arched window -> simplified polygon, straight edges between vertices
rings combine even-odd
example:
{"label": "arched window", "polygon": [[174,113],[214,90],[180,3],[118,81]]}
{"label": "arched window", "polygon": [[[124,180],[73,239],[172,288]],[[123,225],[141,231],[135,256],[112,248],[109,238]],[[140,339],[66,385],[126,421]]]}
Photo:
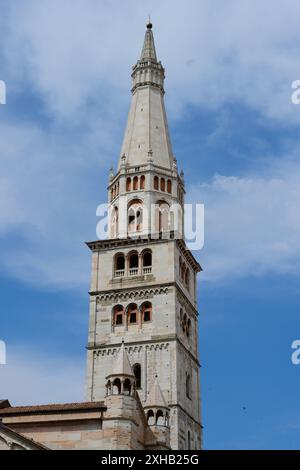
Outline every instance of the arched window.
{"label": "arched window", "polygon": [[136,275],[138,274],[139,266],[139,257],[137,252],[133,252],[128,255],[129,264],[129,275]]}
{"label": "arched window", "polygon": [[143,174],[140,179],[140,189],[143,190],[145,189],[145,177]]}
{"label": "arched window", "polygon": [[187,398],[191,399],[191,392],[190,388],[191,384],[190,381],[191,383],[191,378],[189,374],[186,374],[186,394]]}
{"label": "arched window", "polygon": [[172,192],[172,181],[169,179],[167,182],[167,192],[171,194]]}
{"label": "arched window", "polygon": [[136,175],[133,180],[133,189],[134,191],[138,190],[138,178]]}
{"label": "arched window", "polygon": [[154,189],[157,190],[159,189],[159,179],[156,175],[154,178]]}
{"label": "arched window", "polygon": [[128,210],[128,232],[131,233],[138,232],[142,230],[143,225],[143,210],[141,201],[137,200],[135,200],[131,202],[131,203]]}
{"label": "arched window", "polygon": [[150,322],[152,319],[152,304],[149,302],[145,302],[144,304],[143,302],[141,309],[142,315],[142,319],[143,323],[146,322]]}
{"label": "arched window", "polygon": [[149,410],[147,413],[147,421],[149,426],[151,426],[155,424],[154,414],[153,410]]}
{"label": "arched window", "polygon": [[129,378],[125,379],[123,386],[123,393],[126,395],[130,395],[131,393],[131,383],[129,379],[127,379]]}
{"label": "arched window", "polygon": [[148,250],[144,252],[142,256],[143,264],[143,272],[144,274],[148,274],[152,272],[152,252],[149,250]]}
{"label": "arched window", "polygon": [[115,326],[119,326],[123,324],[124,318],[124,307],[121,305],[116,305],[113,310],[114,324]]}
{"label": "arched window", "polygon": [[138,321],[138,308],[136,304],[130,304],[128,307],[128,324],[136,324]]}
{"label": "arched window", "polygon": [[126,181],[126,190],[127,192],[131,191],[131,179],[129,176]]}
{"label": "arched window", "polygon": [[164,193],[165,189],[165,179],[163,178],[161,178],[160,183],[160,187],[161,191],[163,191]]}
{"label": "arched window", "polygon": [[156,203],[155,212],[155,230],[159,232],[160,233],[169,232],[170,228],[170,209],[169,205],[165,202],[164,201],[160,201]]}
{"label": "arched window", "polygon": [[115,277],[124,277],[125,271],[125,258],[124,254],[120,253],[115,256],[115,269],[114,273]]}
{"label": "arched window", "polygon": [[165,423],[165,421],[162,410],[158,410],[156,414],[156,424],[159,426],[163,426]]}
{"label": "arched window", "polygon": [[113,382],[113,394],[116,395],[121,394],[121,382],[119,378],[116,378]]}
{"label": "arched window", "polygon": [[136,388],[139,389],[141,388],[141,365],[138,363],[137,363],[133,365],[133,371],[136,381]]}

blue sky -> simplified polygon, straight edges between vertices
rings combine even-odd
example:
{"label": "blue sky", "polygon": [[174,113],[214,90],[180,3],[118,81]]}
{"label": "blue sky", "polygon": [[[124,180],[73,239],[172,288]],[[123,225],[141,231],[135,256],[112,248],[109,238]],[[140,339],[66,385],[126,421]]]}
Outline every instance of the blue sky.
{"label": "blue sky", "polygon": [[10,1],[0,0],[0,79],[7,83],[7,104],[0,107],[0,285],[1,307],[0,339],[7,341],[8,364],[0,369],[0,395],[16,404],[80,400],[84,398],[85,348],[87,333],[90,254],[83,242],[96,238],[96,206],[105,200],[109,166],[117,163],[130,99],[130,67],[137,59],[142,45],[145,20],[151,11],[158,55],[166,68],[166,101],[174,152],[185,173],[189,201],[205,203],[205,249],[195,254],[205,269],[199,280],[200,341],[204,436],[205,448],[278,448],[297,449],[300,445],[300,416],[298,404],[300,368],[291,364],[291,342],[300,338],[299,306],[300,238],[299,206],[300,193],[299,131],[300,107],[291,104],[291,82],[300,78],[298,21],[300,6],[296,0],[277,1],[275,10],[271,1],[216,1],[202,0],[152,2],[78,0]]}

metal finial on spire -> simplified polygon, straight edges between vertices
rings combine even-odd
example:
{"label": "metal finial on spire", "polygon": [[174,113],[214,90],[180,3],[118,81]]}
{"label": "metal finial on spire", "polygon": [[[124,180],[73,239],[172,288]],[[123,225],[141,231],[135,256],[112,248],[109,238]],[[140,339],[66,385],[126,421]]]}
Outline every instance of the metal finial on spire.
{"label": "metal finial on spire", "polygon": [[153,25],[152,26],[151,17],[149,13],[148,18],[147,29],[152,29]]}

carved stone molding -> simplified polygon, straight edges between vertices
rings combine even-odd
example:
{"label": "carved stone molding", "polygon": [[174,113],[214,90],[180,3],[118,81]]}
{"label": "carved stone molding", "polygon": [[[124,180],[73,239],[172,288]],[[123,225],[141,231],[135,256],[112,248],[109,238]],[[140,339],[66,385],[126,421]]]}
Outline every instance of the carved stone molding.
{"label": "carved stone molding", "polygon": [[[168,350],[169,345],[168,341],[167,343],[160,343],[139,345],[125,346],[125,349],[129,355],[137,353],[141,353],[145,348],[147,351],[151,351],[164,350],[162,349]],[[114,356],[118,353],[119,349],[118,347],[110,347],[106,348],[94,350],[94,356],[100,357],[109,356]]]}
{"label": "carved stone molding", "polygon": [[96,299],[97,305],[99,305],[104,302],[110,302],[117,303],[121,301],[140,299],[148,300],[156,295],[168,294],[170,289],[167,287],[160,287],[156,288],[124,291],[120,292],[113,292],[101,294],[97,295]]}

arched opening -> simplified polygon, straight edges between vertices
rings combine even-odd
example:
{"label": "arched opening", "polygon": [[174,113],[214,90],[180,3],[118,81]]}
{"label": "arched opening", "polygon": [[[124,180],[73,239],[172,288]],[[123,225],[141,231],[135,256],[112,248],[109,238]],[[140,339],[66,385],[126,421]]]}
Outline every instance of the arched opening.
{"label": "arched opening", "polygon": [[139,257],[137,252],[132,252],[134,253],[129,254],[129,275],[136,275],[138,274],[139,266]]}
{"label": "arched opening", "polygon": [[169,206],[166,202],[162,201],[156,203],[155,218],[155,230],[159,232],[160,233],[169,232],[170,228],[170,208]]}
{"label": "arched opening", "polygon": [[147,415],[147,421],[149,426],[153,426],[155,423],[154,413],[153,410],[148,410]]}
{"label": "arched opening", "polygon": [[170,195],[172,192],[172,181],[169,179],[167,182],[167,191]]}
{"label": "arched opening", "polygon": [[163,426],[165,424],[165,420],[164,417],[163,412],[162,410],[158,410],[156,414],[156,424],[159,426]]}
{"label": "arched opening", "polygon": [[119,221],[118,208],[116,207],[114,207],[112,212],[111,219],[111,238],[117,238],[118,236],[118,219]]}
{"label": "arched opening", "polygon": [[191,395],[190,391],[191,392],[190,388],[191,384],[190,385],[191,379],[191,378],[189,374],[186,374],[186,394],[187,398],[191,399]]}
{"label": "arched opening", "polygon": [[148,274],[152,272],[152,252],[149,250],[144,252],[142,257],[143,263],[143,272],[144,274]]}
{"label": "arched opening", "polygon": [[115,277],[123,277],[125,273],[125,258],[124,254],[120,253],[115,256],[115,273],[114,271]]}
{"label": "arched opening", "polygon": [[160,183],[160,188],[162,192],[165,192],[165,179],[163,178],[161,178]]}
{"label": "arched opening", "polygon": [[144,302],[146,303],[142,304],[141,313],[142,311],[142,321],[143,323],[150,322],[152,319],[152,304],[149,302]]}
{"label": "arched opening", "polygon": [[156,175],[154,178],[154,189],[157,190],[159,189],[159,179]]}
{"label": "arched opening", "polygon": [[126,181],[126,190],[127,192],[131,191],[131,179],[129,176]]}
{"label": "arched opening", "polygon": [[128,212],[128,232],[131,233],[138,232],[142,230],[143,226],[143,210],[141,201],[138,200],[134,200],[129,207]]}
{"label": "arched opening", "polygon": [[143,190],[145,189],[145,177],[143,174],[140,179],[140,189]]}
{"label": "arched opening", "polygon": [[191,434],[189,430],[188,433],[188,450],[191,450]]}
{"label": "arched opening", "polygon": [[113,395],[117,395],[121,394],[121,382],[119,378],[116,378],[113,382]]}
{"label": "arched opening", "polygon": [[123,324],[124,318],[124,308],[122,305],[118,305],[114,307],[113,311],[114,321],[114,325],[119,326]]}
{"label": "arched opening", "polygon": [[131,393],[131,382],[128,378],[126,379],[125,380],[123,384],[123,393],[126,395],[130,395]]}
{"label": "arched opening", "polygon": [[138,363],[137,363],[133,365],[133,371],[136,381],[136,388],[139,389],[141,388],[141,365]]}
{"label": "arched opening", "polygon": [[134,191],[138,190],[138,178],[136,175],[133,180],[133,189]]}
{"label": "arched opening", "polygon": [[128,324],[136,324],[138,321],[138,308],[136,304],[130,304],[128,307]]}

